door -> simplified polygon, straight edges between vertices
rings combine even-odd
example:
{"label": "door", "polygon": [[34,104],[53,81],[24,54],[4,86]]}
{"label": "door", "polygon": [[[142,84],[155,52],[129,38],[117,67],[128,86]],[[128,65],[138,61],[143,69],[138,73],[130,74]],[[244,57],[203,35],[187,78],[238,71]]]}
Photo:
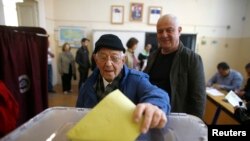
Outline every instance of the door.
{"label": "door", "polygon": [[38,3],[36,1],[32,0],[27,0],[21,3],[21,2],[16,3],[17,13],[18,21],[18,25],[21,26],[30,26],[37,27],[39,26],[38,9]]}

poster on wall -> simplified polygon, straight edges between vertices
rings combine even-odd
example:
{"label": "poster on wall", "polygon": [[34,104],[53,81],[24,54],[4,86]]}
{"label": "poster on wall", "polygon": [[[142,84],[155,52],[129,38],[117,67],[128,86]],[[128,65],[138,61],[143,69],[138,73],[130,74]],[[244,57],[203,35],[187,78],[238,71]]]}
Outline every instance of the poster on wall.
{"label": "poster on wall", "polygon": [[124,6],[113,5],[112,7],[111,5],[111,23],[114,24],[123,24],[124,12]]}
{"label": "poster on wall", "polygon": [[143,13],[143,3],[131,3],[130,10],[130,21],[142,21]]}
{"label": "poster on wall", "polygon": [[150,5],[149,9],[148,24],[151,25],[156,25],[157,22],[160,17],[162,12],[162,8],[161,7],[151,6]]}
{"label": "poster on wall", "polygon": [[87,37],[85,35],[85,29],[84,27],[70,26],[62,26],[58,28],[60,29],[59,30],[58,34],[59,34],[58,36],[59,46],[61,46],[66,42],[67,42],[72,46],[70,47],[75,47],[79,48],[81,45],[81,40],[83,37]]}

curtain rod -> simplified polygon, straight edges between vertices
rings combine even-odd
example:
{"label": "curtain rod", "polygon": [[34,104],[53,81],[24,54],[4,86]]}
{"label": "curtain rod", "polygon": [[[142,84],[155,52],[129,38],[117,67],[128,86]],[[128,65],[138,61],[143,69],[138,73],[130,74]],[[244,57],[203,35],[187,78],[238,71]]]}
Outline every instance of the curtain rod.
{"label": "curtain rod", "polygon": [[[50,36],[48,34],[36,33],[37,36],[48,37]],[[19,31],[15,29],[12,31],[17,32],[26,32],[24,31]]]}
{"label": "curtain rod", "polygon": [[47,34],[36,33],[37,36],[48,37],[50,36]]}

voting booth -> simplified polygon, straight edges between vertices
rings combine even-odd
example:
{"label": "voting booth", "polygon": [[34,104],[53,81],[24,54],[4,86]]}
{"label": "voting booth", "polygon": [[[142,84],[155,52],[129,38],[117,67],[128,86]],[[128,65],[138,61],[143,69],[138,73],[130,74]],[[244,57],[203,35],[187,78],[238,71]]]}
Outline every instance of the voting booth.
{"label": "voting booth", "polygon": [[[18,128],[1,139],[1,141],[27,141],[31,140],[40,141],[68,141],[66,134],[72,127],[90,111],[90,109],[69,107],[52,107],[54,108],[49,108],[39,114]],[[202,120],[197,117],[188,114],[180,113],[171,113],[168,117],[168,122],[164,129],[153,129],[148,132],[150,139],[147,141],[201,141],[199,140],[207,141],[207,127]]]}

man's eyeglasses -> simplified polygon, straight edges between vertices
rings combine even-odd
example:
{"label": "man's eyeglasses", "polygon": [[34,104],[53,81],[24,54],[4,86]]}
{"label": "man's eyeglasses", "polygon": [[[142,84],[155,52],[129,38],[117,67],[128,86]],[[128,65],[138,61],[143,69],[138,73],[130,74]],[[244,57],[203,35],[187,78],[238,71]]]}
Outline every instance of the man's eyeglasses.
{"label": "man's eyeglasses", "polygon": [[107,62],[109,59],[110,57],[110,60],[114,63],[118,63],[124,56],[124,54],[111,55],[111,56],[101,53],[97,53],[96,56],[99,61],[105,63],[103,62]]}

